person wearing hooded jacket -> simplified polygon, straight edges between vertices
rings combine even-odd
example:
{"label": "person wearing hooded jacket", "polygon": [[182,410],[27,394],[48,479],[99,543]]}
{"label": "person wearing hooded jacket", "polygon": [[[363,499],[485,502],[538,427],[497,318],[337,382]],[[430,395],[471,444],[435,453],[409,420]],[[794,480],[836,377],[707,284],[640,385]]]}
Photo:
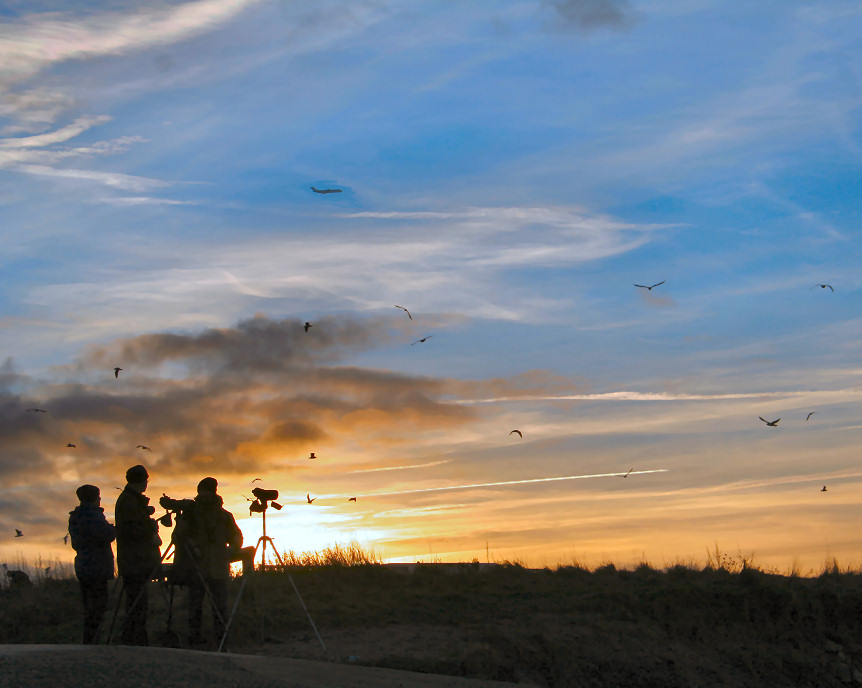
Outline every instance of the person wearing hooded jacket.
{"label": "person wearing hooded jacket", "polygon": [[118,575],[122,577],[126,600],[125,609],[126,613],[121,638],[122,643],[128,645],[148,645],[148,639],[146,627],[148,611],[147,583],[157,571],[161,561],[160,547],[161,543],[158,533],[158,523],[151,517],[155,510],[149,503],[149,498],[143,494],[147,487],[149,475],[144,465],[135,465],[126,471],[127,484],[117,499],[115,510],[115,517],[117,541],[117,559]]}
{"label": "person wearing hooded jacket", "polygon": [[69,515],[68,529],[72,546],[75,551],[74,570],[79,582],[84,605],[83,636],[83,644],[95,644],[99,629],[108,601],[108,581],[114,578],[114,557],[111,544],[115,539],[115,527],[108,522],[100,505],[101,500],[99,487],[86,484],[81,486],[75,491],[80,503]]}
{"label": "person wearing hooded jacket", "polygon": [[227,582],[230,577],[230,562],[242,546],[243,536],[232,514],[223,507],[223,498],[217,494],[217,479],[208,476],[199,482],[193,507],[178,518],[173,538],[177,549],[175,560],[184,571],[183,576],[189,590],[189,642],[193,645],[203,644],[204,640],[201,633],[204,596],[209,593],[212,605],[213,627],[216,644],[220,641],[225,631],[227,620]]}

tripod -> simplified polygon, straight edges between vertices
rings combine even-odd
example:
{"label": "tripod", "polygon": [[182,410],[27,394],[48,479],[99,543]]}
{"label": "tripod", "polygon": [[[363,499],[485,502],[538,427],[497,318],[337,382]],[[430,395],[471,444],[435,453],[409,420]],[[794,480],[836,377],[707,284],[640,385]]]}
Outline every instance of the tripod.
{"label": "tripod", "polygon": [[[263,533],[258,540],[251,558],[252,564],[259,548],[261,548],[261,560],[260,571],[265,570],[266,544],[270,545],[283,571],[287,576],[308,619],[324,651],[327,653],[327,649],[297,587],[273,541],[266,533],[266,511],[269,505],[268,501],[277,497],[278,493],[274,491],[265,491],[275,495],[265,498],[264,492],[252,491],[258,499],[250,510],[262,513]],[[243,581],[226,625],[223,637],[218,650],[220,652],[230,629],[244,591],[248,579],[248,575],[243,575]],[[277,505],[278,510],[282,506]]]}

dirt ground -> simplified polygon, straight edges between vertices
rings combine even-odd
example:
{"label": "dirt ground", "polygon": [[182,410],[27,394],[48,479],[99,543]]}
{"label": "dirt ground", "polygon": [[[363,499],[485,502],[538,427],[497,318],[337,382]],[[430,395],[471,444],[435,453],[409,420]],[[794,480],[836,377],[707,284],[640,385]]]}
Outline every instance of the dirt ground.
{"label": "dirt ground", "polygon": [[230,654],[163,648],[137,648],[120,646],[46,645],[1,645],[0,650],[0,688],[185,688],[367,688],[456,688],[503,687],[511,684],[328,662],[257,655]]}

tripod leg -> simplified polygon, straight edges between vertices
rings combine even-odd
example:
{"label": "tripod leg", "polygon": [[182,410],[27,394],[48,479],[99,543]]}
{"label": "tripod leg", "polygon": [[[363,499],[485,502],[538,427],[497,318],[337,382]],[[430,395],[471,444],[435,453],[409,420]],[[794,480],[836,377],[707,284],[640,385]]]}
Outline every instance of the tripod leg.
{"label": "tripod leg", "polygon": [[[250,575],[243,575],[240,589],[234,604],[230,615],[225,625],[225,629],[218,648],[218,652],[221,652],[234,619],[248,579]],[[257,550],[264,538],[260,538],[254,549],[255,551],[251,558],[252,563]],[[253,565],[251,573],[253,573]]]}
{"label": "tripod leg", "polygon": [[317,628],[304,602],[292,577],[288,571],[287,573],[288,577],[304,610],[319,641],[324,651],[327,652],[327,649],[322,638],[319,633]]}
{"label": "tripod leg", "polygon": [[119,608],[125,588],[124,580],[120,580],[119,592],[113,614],[110,626],[105,640],[105,644],[110,644],[111,638]]}
{"label": "tripod leg", "polygon": [[[170,552],[173,546],[173,542],[171,542],[162,555],[158,564],[153,569],[144,586],[133,601],[129,609],[134,609],[142,595],[146,585],[152,579],[156,572],[156,571],[160,569],[163,562]],[[116,617],[123,591],[125,590],[125,580],[123,580],[123,585],[121,589],[121,593],[118,599],[117,603],[108,636],[105,644],[110,644],[114,625],[114,621]]]}

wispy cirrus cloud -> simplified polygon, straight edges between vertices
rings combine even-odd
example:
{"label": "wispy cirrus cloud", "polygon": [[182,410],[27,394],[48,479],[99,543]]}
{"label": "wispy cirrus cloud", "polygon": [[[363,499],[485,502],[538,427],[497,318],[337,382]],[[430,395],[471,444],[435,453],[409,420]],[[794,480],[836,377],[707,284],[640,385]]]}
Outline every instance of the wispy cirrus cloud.
{"label": "wispy cirrus cloud", "polygon": [[117,54],[150,46],[177,41],[205,30],[232,17],[261,0],[199,0],[174,6],[146,8],[130,13],[110,12],[80,16],[70,13],[59,14],[51,13],[30,15],[16,22],[10,22],[0,29],[0,84],[9,85],[26,79],[50,65],[70,60]]}
{"label": "wispy cirrus cloud", "polygon": [[28,174],[39,175],[97,182],[103,185],[127,191],[142,192],[170,186],[169,182],[161,180],[119,173],[74,169],[61,169],[38,165],[22,165],[19,170]]}

